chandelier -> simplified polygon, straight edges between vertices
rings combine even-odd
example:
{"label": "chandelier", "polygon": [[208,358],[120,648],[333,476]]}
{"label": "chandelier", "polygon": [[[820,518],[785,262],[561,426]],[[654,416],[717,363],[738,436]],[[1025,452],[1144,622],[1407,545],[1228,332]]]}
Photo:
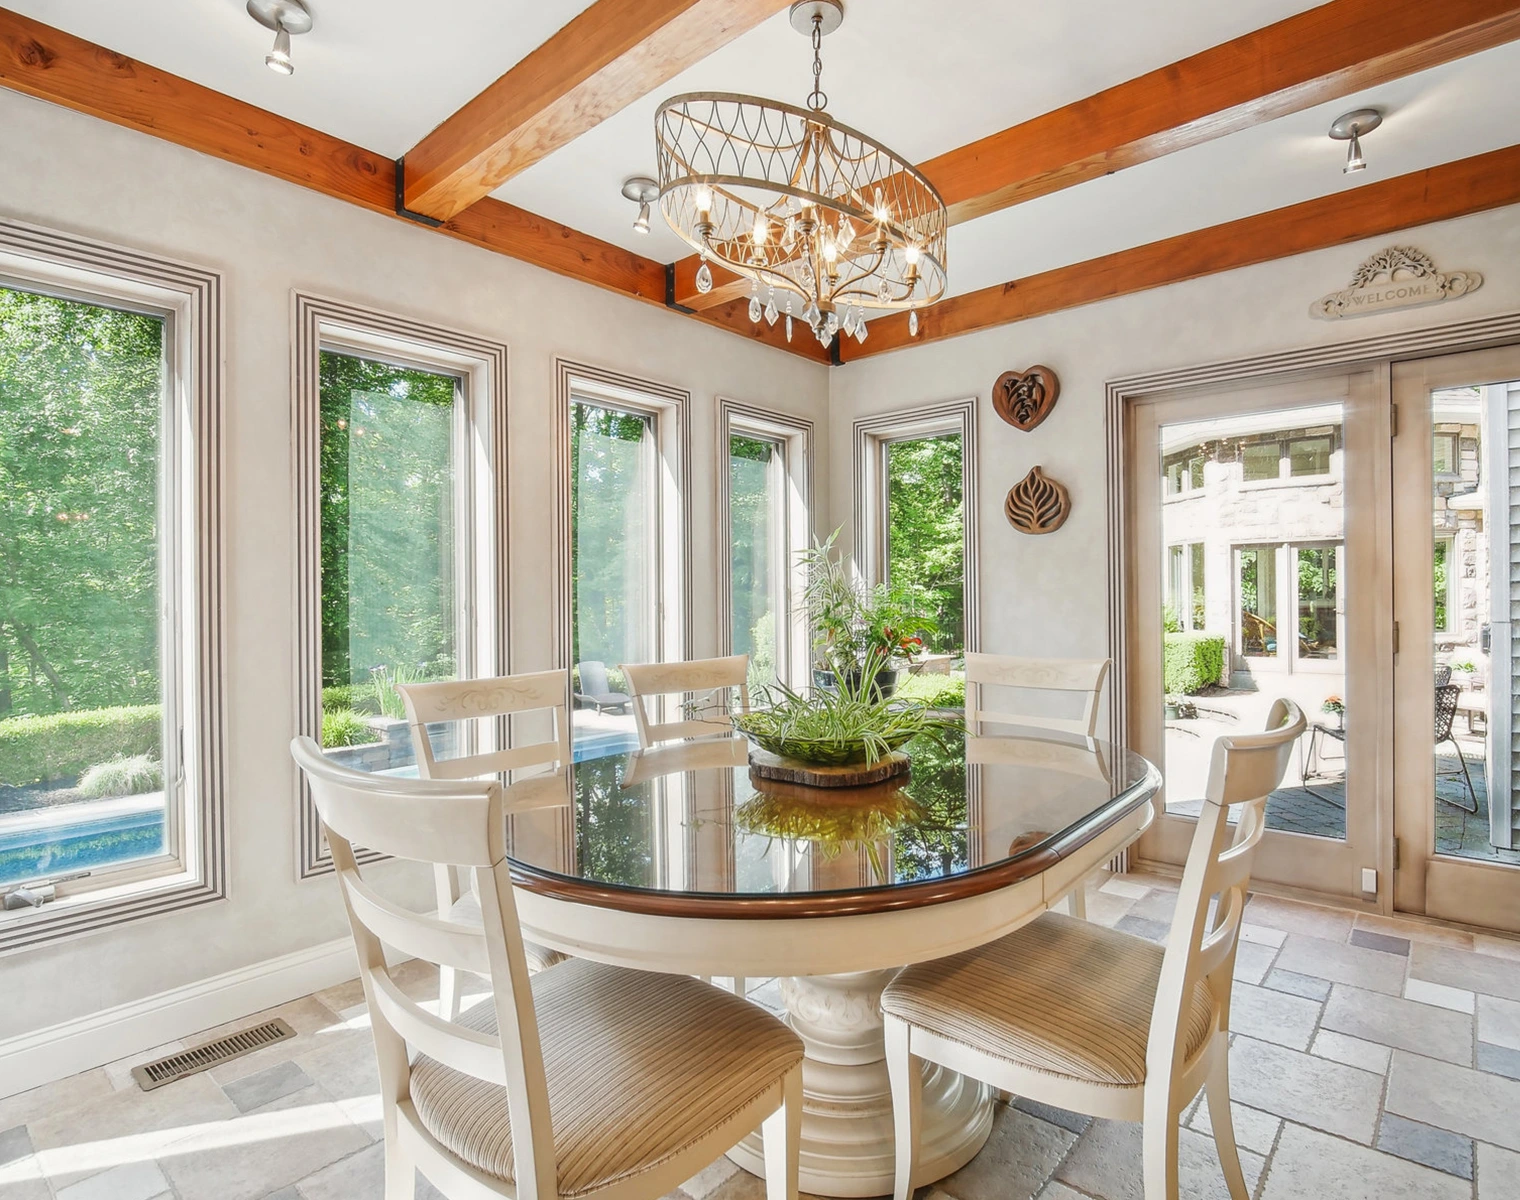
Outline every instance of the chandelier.
{"label": "chandelier", "polygon": [[750,280],[749,317],[774,325],[784,312],[787,338],[791,341],[794,303],[820,342],[827,346],[839,331],[866,341],[866,310],[909,310],[910,333],[917,335],[919,308],[940,300],[946,285],[946,208],[937,191],[911,163],[825,113],[827,97],[821,88],[821,41],[843,21],[842,0],[802,0],[791,7],[792,26],[812,37],[814,86],[804,108],[755,97],[723,93],[688,93],[665,100],[656,114],[659,202],[667,222],[701,257],[695,285],[704,294],[713,288],[712,262]]}

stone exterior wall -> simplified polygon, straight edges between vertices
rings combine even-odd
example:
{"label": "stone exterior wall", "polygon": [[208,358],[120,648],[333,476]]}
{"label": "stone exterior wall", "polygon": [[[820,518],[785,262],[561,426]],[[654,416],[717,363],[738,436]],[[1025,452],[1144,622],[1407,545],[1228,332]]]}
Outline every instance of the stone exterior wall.
{"label": "stone exterior wall", "polygon": [[1481,629],[1488,620],[1489,566],[1485,524],[1486,510],[1481,507],[1448,507],[1449,498],[1478,492],[1481,486],[1481,448],[1479,427],[1473,424],[1439,423],[1432,427],[1435,435],[1451,434],[1457,437],[1459,475],[1436,478],[1433,502],[1433,525],[1436,538],[1452,537],[1452,549],[1447,571],[1453,583],[1449,593],[1450,610],[1448,631],[1436,635],[1435,651],[1439,662],[1472,662],[1478,669],[1480,681],[1486,674],[1487,656],[1480,653]]}

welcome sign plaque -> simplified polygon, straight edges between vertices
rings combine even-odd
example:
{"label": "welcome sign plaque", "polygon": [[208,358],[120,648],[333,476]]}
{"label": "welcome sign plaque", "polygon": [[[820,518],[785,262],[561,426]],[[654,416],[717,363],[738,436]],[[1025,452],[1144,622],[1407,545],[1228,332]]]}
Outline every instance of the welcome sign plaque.
{"label": "welcome sign plaque", "polygon": [[1358,267],[1347,288],[1328,294],[1310,305],[1310,316],[1320,319],[1331,320],[1367,315],[1443,302],[1478,290],[1483,281],[1482,275],[1472,271],[1440,272],[1428,254],[1414,248],[1394,246],[1372,255]]}

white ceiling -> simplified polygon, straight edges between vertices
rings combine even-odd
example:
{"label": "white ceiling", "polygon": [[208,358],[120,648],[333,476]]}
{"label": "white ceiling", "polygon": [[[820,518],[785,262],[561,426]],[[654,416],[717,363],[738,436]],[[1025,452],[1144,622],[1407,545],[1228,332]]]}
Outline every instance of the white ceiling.
{"label": "white ceiling", "polygon": [[[1515,43],[953,227],[949,257],[952,295],[1520,141],[1520,43]],[[1317,0],[968,0],[846,0],[846,24],[825,41],[823,82],[833,114],[917,162],[1315,5]],[[394,158],[587,6],[592,0],[311,0],[316,28],[294,42],[295,76],[282,79],[261,65],[271,37],[244,12],[244,0],[159,0],[147,6],[112,0],[3,0],[9,8]],[[653,114],[661,97],[687,90],[736,90],[800,103],[810,86],[810,49],[781,13],[509,182],[496,194],[518,205],[654,258],[669,261],[685,254],[685,245],[658,224],[647,238],[631,232],[634,208],[617,191],[626,175],[654,173]],[[1370,170],[1348,178],[1340,173],[1345,148],[1324,135],[1333,117],[1364,102],[1386,110],[1388,122],[1365,141]]]}

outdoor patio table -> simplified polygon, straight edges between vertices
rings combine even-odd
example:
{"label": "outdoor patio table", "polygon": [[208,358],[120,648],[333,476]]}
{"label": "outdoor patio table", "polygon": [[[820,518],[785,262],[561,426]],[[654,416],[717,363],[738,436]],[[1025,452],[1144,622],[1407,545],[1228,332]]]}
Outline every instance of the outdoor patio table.
{"label": "outdoor patio table", "polygon": [[[787,1019],[807,1045],[800,1190],[829,1197],[875,1196],[893,1190],[893,1127],[878,1000],[897,968],[992,941],[1039,915],[1140,835],[1150,822],[1160,773],[1143,758],[1101,742],[1032,732],[1027,736],[953,738],[943,746],[913,746],[911,775],[863,789],[821,789],[751,780],[744,740],[727,736],[576,763],[569,803],[514,813],[510,841],[519,911],[526,937],[569,954],[632,968],[707,976],[778,977]],[[992,1098],[984,1085],[931,1065],[923,1087],[925,1179],[942,1177],[969,1162],[990,1135]],[[739,1165],[758,1175],[765,1169],[757,1136],[730,1154]]]}

